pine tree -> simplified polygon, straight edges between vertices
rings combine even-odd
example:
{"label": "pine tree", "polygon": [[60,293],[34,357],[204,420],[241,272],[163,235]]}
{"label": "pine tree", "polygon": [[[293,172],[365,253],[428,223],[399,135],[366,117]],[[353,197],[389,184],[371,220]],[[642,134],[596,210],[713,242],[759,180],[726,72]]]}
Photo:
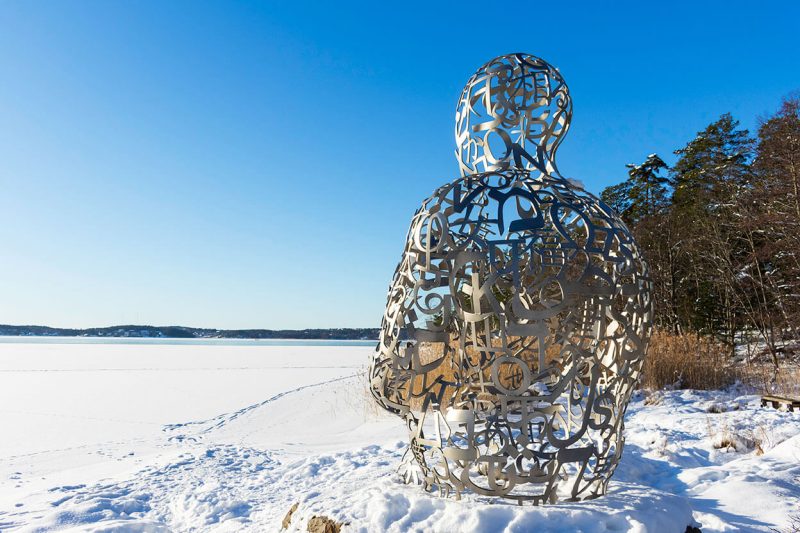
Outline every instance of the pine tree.
{"label": "pine tree", "polygon": [[669,182],[668,178],[659,174],[668,168],[666,164],[657,154],[650,154],[643,164],[637,165],[631,164],[625,165],[629,170],[629,176],[630,190],[629,194],[631,201],[630,216],[633,221],[647,217],[651,217],[663,210],[667,202],[667,186]]}
{"label": "pine tree", "polygon": [[642,164],[628,164],[628,177],[626,181],[602,190],[601,199],[618,212],[631,229],[641,248],[649,266],[654,291],[655,319],[657,325],[674,331],[678,331],[678,324],[675,293],[675,255],[672,224],[669,215],[669,196],[668,191],[669,179],[661,174],[669,168],[657,154],[650,154]]}
{"label": "pine tree", "polygon": [[631,205],[631,192],[630,194],[631,185],[630,180],[605,188],[601,191],[600,198],[602,201],[616,212],[629,224],[631,223],[629,216],[629,212]]}
{"label": "pine tree", "polygon": [[718,335],[732,346],[739,326],[736,304],[738,296],[735,292],[737,269],[742,254],[736,234],[738,222],[737,205],[740,194],[748,187],[753,149],[753,142],[747,130],[739,129],[739,123],[729,114],[724,114],[700,133],[683,148],[674,152],[680,157],[672,169],[673,196],[671,214],[676,224],[679,255],[677,262],[676,291],[680,298],[678,312],[685,327]]}
{"label": "pine tree", "polygon": [[612,208],[630,225],[634,225],[643,218],[652,216],[663,210],[668,201],[667,192],[668,178],[659,174],[668,168],[662,159],[656,154],[650,154],[642,165],[629,164],[625,166],[629,169],[627,181],[605,188],[601,193],[601,199]]}

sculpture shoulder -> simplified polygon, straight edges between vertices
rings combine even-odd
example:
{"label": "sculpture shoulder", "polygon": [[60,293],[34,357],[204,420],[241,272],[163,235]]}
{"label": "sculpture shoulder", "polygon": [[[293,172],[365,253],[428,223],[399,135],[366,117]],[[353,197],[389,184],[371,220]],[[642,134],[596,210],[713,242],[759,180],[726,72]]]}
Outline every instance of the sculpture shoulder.
{"label": "sculpture shoulder", "polygon": [[510,197],[523,196],[542,206],[568,206],[612,220],[621,222],[617,214],[596,196],[583,188],[580,184],[556,175],[532,173],[524,170],[499,170],[460,177],[438,188],[422,202],[416,213],[434,213],[442,210],[444,206],[449,206],[458,212],[471,205],[501,203]]}
{"label": "sculpture shoulder", "polygon": [[422,202],[410,224],[409,242],[427,243],[423,236],[431,233],[441,247],[493,241],[535,241],[556,238],[560,241],[570,241],[574,246],[587,251],[605,253],[617,246],[632,248],[636,247],[629,230],[616,212],[577,183],[559,176],[519,170],[497,170],[458,178],[438,188]]}

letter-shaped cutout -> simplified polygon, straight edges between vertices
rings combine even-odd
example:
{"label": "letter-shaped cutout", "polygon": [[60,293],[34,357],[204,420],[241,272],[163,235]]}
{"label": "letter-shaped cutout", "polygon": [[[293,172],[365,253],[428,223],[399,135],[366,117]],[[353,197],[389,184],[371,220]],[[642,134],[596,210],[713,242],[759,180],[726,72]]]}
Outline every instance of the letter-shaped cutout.
{"label": "letter-shaped cutout", "polygon": [[572,106],[567,87],[559,71],[539,58],[519,53],[494,58],[470,77],[456,109],[456,153],[461,177],[433,192],[413,217],[404,251],[391,283],[379,343],[369,369],[370,390],[380,406],[404,418],[410,433],[409,448],[399,469],[407,482],[416,481],[427,489],[458,497],[466,491],[536,503],[588,499],[604,494],[623,450],[623,415],[642,368],[652,322],[651,286],[646,265],[632,235],[619,216],[591,194],[567,181],[558,172],[554,156],[569,127]]}

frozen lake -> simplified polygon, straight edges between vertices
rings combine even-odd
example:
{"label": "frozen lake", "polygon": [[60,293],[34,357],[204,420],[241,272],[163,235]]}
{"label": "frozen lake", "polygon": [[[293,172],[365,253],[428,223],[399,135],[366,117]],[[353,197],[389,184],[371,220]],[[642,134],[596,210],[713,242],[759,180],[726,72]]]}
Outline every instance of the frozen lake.
{"label": "frozen lake", "polygon": [[354,345],[345,347],[339,344],[306,346],[300,343],[277,345],[255,342],[243,345],[235,341],[164,342],[160,339],[136,339],[143,342],[76,342],[66,344],[51,342],[20,343],[17,337],[13,342],[0,343],[0,407],[4,430],[15,437],[0,439],[0,456],[30,453],[103,441],[136,438],[160,432],[163,425],[188,420],[203,419],[250,404],[305,384],[353,374],[366,363],[371,347]]}

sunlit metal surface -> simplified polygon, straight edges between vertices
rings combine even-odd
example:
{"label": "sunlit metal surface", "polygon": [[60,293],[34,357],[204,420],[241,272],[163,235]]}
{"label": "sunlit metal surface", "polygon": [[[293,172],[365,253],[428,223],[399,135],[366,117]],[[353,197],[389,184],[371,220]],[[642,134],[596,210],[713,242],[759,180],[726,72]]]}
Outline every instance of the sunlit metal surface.
{"label": "sunlit metal surface", "polygon": [[390,286],[379,345],[372,359],[369,376],[371,392],[382,407],[405,418],[410,434],[409,448],[400,470],[407,482],[421,482],[426,489],[458,497],[465,491],[538,503],[591,498],[603,494],[623,451],[623,414],[640,374],[651,327],[650,281],[639,249],[618,215],[591,194],[559,176],[554,153],[569,128],[572,101],[560,72],[543,60],[522,53],[495,58],[475,72],[462,93],[456,112],[456,155],[462,177],[436,190],[413,216],[404,251]]}

